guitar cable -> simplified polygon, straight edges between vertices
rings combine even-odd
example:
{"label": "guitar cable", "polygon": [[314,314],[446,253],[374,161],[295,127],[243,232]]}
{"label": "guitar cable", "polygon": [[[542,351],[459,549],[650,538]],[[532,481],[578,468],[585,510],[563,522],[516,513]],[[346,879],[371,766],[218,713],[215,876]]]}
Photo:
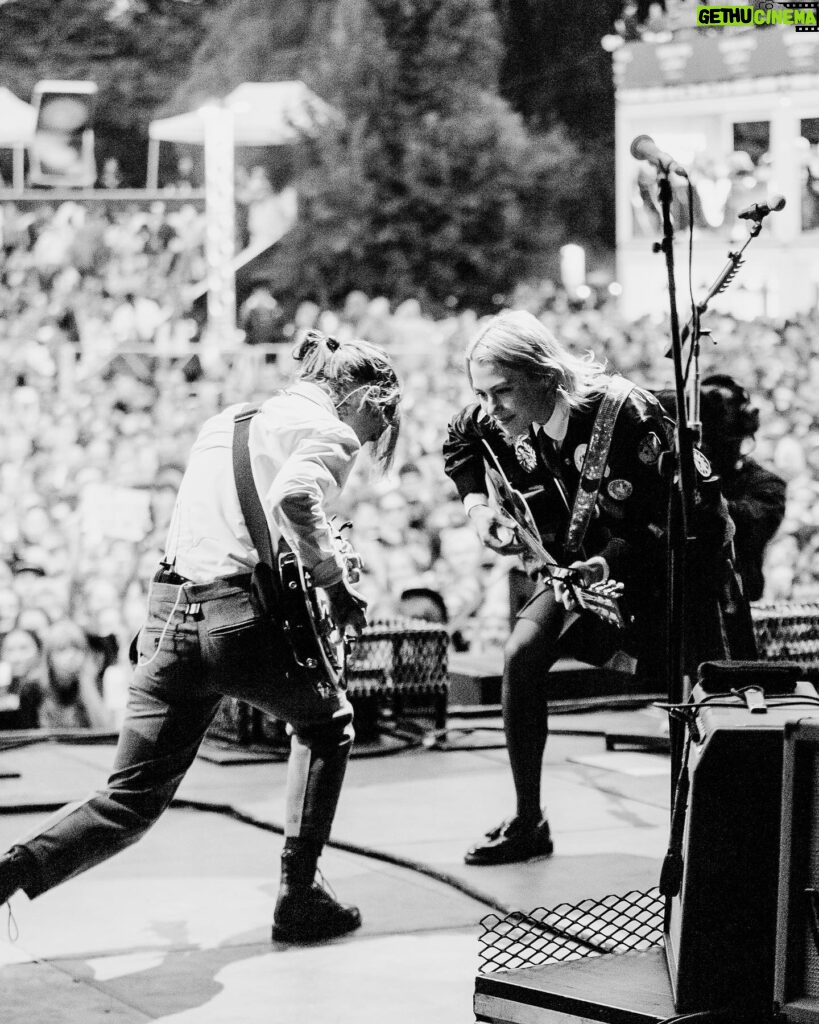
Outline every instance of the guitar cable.
{"label": "guitar cable", "polygon": [[[160,651],[162,643],[170,627],[173,617],[180,606],[181,598],[188,584],[187,583],[180,585],[174,604],[166,619],[156,644],[154,652],[147,661],[137,661],[138,667],[145,667],[151,665],[158,655]],[[152,582],[146,599],[148,608],[150,604],[151,593],[153,586]],[[146,622],[147,620],[147,609],[146,611]]]}

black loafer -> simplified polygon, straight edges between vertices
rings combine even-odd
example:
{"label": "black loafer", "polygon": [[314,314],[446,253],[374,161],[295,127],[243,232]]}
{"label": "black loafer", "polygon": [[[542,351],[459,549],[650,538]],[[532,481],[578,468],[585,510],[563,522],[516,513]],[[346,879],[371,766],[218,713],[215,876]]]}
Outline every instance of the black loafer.
{"label": "black loafer", "polygon": [[492,865],[522,862],[537,857],[550,856],[554,849],[549,824],[546,819],[530,824],[523,823],[517,818],[513,818],[487,833],[483,841],[470,848],[465,857],[465,863],[471,865]]}

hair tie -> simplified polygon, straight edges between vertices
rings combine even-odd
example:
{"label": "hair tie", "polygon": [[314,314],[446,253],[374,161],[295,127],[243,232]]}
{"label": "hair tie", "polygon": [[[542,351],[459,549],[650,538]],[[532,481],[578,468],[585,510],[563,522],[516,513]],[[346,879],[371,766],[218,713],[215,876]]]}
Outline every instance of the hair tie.
{"label": "hair tie", "polygon": [[326,345],[327,349],[331,352],[335,352],[339,347],[339,342],[335,337],[329,336],[326,339]]}

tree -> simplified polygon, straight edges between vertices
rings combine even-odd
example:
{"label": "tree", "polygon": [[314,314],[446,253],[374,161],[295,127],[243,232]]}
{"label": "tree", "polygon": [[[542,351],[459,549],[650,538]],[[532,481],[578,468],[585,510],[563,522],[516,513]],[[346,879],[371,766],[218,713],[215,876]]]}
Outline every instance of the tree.
{"label": "tree", "polygon": [[494,0],[503,29],[505,56],[501,73],[501,92],[531,127],[548,128],[560,121],[577,140],[592,140],[614,129],[614,90],[610,55],[599,46],[601,38],[612,30],[616,18],[622,13],[623,0],[577,0],[571,5],[552,0]]}
{"label": "tree", "polygon": [[570,6],[555,0],[496,0],[495,5],[503,30],[505,56],[501,71],[501,92],[522,115],[528,127],[536,132],[563,127],[576,146],[573,160],[564,164],[565,181],[570,184],[570,192],[585,195],[585,203],[575,203],[571,195],[562,197],[561,205],[568,203],[576,208],[572,222],[580,242],[611,248],[614,242],[614,91],[610,55],[599,46],[602,36],[612,31],[615,19],[622,14],[623,0],[579,0]]}
{"label": "tree", "polygon": [[343,0],[308,50],[305,71],[315,68],[309,84],[344,114],[344,121],[309,143],[300,182],[300,221],[282,245],[286,273],[279,283],[297,297],[311,296],[323,303],[334,303],[355,287],[399,301],[410,296],[423,298],[434,309],[452,299],[487,311],[523,277],[542,268],[548,251],[564,239],[560,223],[549,219],[543,199],[565,138],[554,135],[551,148],[534,145],[518,115],[497,95],[498,69],[502,51],[497,24],[489,0]]}

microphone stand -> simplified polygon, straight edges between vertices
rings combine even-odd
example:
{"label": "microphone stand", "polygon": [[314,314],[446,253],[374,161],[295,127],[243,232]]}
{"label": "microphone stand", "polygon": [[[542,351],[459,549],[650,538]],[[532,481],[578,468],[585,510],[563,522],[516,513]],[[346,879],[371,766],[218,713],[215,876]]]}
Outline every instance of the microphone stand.
{"label": "microphone stand", "polygon": [[[676,486],[671,485],[669,500],[669,588],[667,612],[668,646],[666,669],[669,704],[682,703],[688,696],[686,678],[690,679],[697,667],[686,650],[690,632],[689,600],[686,588],[687,555],[693,538],[690,532],[694,500],[695,478],[693,451],[701,432],[700,409],[700,377],[699,362],[702,314],[706,312],[711,299],[726,290],[744,261],[743,252],[761,230],[763,217],[755,218],[744,243],[738,251],[729,251],[728,260],[702,300],[696,305],[686,326],[680,332],[677,312],[673,249],[673,227],[670,215],[671,187],[666,173],[658,178],[663,219],[663,239],[653,247],[655,252],[664,252],[669,283],[671,348],[665,355],[673,357],[677,414],[674,451],[671,456],[671,470]],[[684,724],[672,715],[669,726],[671,762],[672,797],[682,761]],[[693,371],[687,406],[682,361],[683,345],[690,339]]]}
{"label": "microphone stand", "polygon": [[[686,595],[686,566],[694,501],[694,464],[693,459],[694,437],[687,420],[682,359],[682,341],[677,310],[673,244],[674,230],[671,218],[672,193],[668,173],[660,173],[658,179],[663,225],[663,240],[655,244],[654,252],[664,252],[668,281],[671,336],[671,353],[673,358],[677,414],[675,449],[663,467],[670,481],[668,524],[669,550],[669,582],[667,606],[667,641],[666,678],[669,704],[680,704],[686,699],[686,642],[688,638],[688,615]],[[674,716],[670,716],[669,735],[671,761],[672,798],[682,762],[684,724]]]}

